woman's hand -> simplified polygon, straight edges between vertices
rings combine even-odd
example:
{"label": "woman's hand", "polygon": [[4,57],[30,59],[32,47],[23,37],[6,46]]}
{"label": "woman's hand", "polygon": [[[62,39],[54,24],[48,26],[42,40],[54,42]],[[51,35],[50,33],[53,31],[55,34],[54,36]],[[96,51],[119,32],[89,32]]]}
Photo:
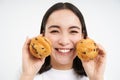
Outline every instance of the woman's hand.
{"label": "woman's hand", "polygon": [[22,75],[27,76],[34,77],[40,69],[43,64],[45,59],[39,59],[35,58],[30,54],[29,49],[30,39],[27,38],[25,43],[24,44],[22,51],[22,66],[23,70],[22,68],[23,72]]}
{"label": "woman's hand", "polygon": [[87,74],[90,80],[103,80],[104,73],[106,61],[106,53],[104,49],[103,50],[102,46],[98,45],[97,44],[99,52],[98,53],[97,57],[95,59],[87,61],[82,61],[83,66],[85,70],[85,71]]}

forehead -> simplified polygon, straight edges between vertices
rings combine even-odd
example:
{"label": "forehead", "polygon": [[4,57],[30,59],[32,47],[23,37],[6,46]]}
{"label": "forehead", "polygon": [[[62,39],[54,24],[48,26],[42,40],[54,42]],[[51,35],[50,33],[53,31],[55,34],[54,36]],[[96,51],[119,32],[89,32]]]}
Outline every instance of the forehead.
{"label": "forehead", "polygon": [[[57,16],[60,17],[68,15],[69,16],[76,16],[77,17],[71,10],[67,9],[60,9],[62,10],[57,10],[53,12],[50,16],[51,17],[52,17],[56,16],[57,18]],[[59,15],[60,16],[58,16],[58,15]]]}
{"label": "forehead", "polygon": [[47,24],[45,24],[49,26],[50,25],[54,25],[67,26],[80,26],[81,24],[78,17],[70,10],[66,9],[61,9],[63,10],[58,10],[53,12],[49,17],[47,21]]}

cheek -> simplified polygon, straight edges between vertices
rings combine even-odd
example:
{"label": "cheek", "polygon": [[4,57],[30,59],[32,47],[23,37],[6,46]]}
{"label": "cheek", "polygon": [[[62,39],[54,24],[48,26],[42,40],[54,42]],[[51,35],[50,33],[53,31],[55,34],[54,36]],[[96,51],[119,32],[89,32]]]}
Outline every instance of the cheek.
{"label": "cheek", "polygon": [[78,41],[82,39],[82,36],[81,35],[77,35],[75,36],[71,36],[70,38],[72,41],[73,42],[76,44]]}
{"label": "cheek", "polygon": [[51,41],[52,45],[56,43],[57,43],[57,42],[59,38],[59,36],[56,36],[48,34],[49,35],[45,35],[45,37],[49,39]]}

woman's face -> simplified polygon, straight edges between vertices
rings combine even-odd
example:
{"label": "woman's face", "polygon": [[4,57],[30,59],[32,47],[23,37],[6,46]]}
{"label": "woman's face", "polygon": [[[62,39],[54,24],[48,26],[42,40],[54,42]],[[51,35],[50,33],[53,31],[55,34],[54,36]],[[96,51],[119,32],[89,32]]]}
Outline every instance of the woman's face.
{"label": "woman's face", "polygon": [[46,24],[45,36],[51,41],[53,50],[52,51],[52,52],[50,56],[51,56],[51,65],[55,68],[64,69],[71,68],[72,66],[73,61],[76,56],[75,48],[76,42],[82,38],[82,29],[81,24],[78,18],[72,11],[65,9],[61,10],[58,10],[54,12],[50,15]]}

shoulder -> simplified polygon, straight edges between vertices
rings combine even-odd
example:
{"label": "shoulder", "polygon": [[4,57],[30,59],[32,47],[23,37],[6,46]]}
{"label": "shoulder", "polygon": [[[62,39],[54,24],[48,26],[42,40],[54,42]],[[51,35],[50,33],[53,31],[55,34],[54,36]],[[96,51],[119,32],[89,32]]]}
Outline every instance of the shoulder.
{"label": "shoulder", "polygon": [[41,73],[43,74],[39,74],[34,77],[34,80],[50,80],[50,77],[45,73]]}
{"label": "shoulder", "polygon": [[38,74],[37,74],[34,79],[35,80],[42,80],[42,75]]}

